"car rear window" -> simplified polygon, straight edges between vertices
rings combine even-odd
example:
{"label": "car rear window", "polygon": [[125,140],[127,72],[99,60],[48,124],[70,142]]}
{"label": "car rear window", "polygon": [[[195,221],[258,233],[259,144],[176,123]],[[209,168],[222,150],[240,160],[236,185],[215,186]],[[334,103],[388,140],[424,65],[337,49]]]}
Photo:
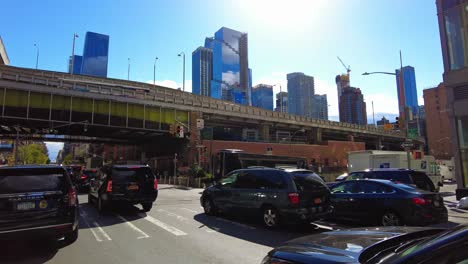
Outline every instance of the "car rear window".
{"label": "car rear window", "polygon": [[88,176],[90,178],[96,178],[97,171],[86,171],[86,170],[82,173]]}
{"label": "car rear window", "polygon": [[143,180],[148,179],[146,180],[154,179],[154,176],[150,168],[144,167],[138,167],[134,168],[130,167],[118,167],[112,169],[112,180],[117,181],[115,182],[122,181]]}
{"label": "car rear window", "polygon": [[286,177],[291,177],[286,173],[281,171],[267,170],[257,170],[252,173],[255,175],[257,188],[266,189],[283,189],[287,187]]}
{"label": "car rear window", "polygon": [[315,177],[311,176],[305,176],[307,177],[301,176],[293,176],[294,183],[295,183],[299,191],[314,191],[328,188],[322,183],[318,181]]}
{"label": "car rear window", "polygon": [[412,182],[410,178],[409,172],[405,171],[375,171],[371,174],[373,174],[375,179],[379,179],[390,180],[396,182],[406,183],[411,184]]}
{"label": "car rear window", "polygon": [[426,174],[422,172],[417,172],[415,171],[411,173],[411,177],[414,183],[417,187],[417,188],[433,192],[434,190],[435,192],[435,187],[433,183],[430,179]]}
{"label": "car rear window", "polygon": [[63,170],[54,170],[50,171],[44,170],[33,170],[29,169],[25,170],[16,169],[8,170],[0,170],[0,194],[18,193],[27,192],[52,191],[60,190],[64,191],[68,185]]}

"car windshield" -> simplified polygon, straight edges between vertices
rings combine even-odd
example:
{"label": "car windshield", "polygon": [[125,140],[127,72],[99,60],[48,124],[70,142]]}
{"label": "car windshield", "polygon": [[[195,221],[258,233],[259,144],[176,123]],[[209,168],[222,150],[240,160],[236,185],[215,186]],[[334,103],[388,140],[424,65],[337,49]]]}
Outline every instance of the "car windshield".
{"label": "car windshield", "polygon": [[31,192],[65,190],[67,182],[63,173],[64,172],[60,173],[60,170],[53,170],[29,169],[24,171],[16,170],[4,170],[0,169],[0,194]]}

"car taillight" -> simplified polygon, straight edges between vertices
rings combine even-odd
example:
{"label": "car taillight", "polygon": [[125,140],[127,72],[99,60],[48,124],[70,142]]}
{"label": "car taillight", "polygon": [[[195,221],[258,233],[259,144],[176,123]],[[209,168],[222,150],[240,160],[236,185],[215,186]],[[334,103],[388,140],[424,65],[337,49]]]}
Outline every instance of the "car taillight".
{"label": "car taillight", "polygon": [[86,179],[89,177],[86,175],[81,175],[80,179]]}
{"label": "car taillight", "polygon": [[106,191],[108,192],[112,192],[112,182],[110,179],[107,184],[107,188]]}
{"label": "car taillight", "polygon": [[70,188],[68,194],[68,200],[69,206],[76,206],[77,202],[77,196],[76,191],[72,188]]}
{"label": "car taillight", "polygon": [[154,190],[157,190],[158,188],[158,181],[155,177],[154,182]]}
{"label": "car taillight", "polygon": [[288,196],[289,200],[292,205],[296,205],[299,204],[300,199],[299,198],[299,194],[297,193],[289,193]]}
{"label": "car taillight", "polygon": [[422,205],[427,204],[427,200],[423,199],[425,198],[416,197],[414,198],[412,198],[413,203],[417,205]]}

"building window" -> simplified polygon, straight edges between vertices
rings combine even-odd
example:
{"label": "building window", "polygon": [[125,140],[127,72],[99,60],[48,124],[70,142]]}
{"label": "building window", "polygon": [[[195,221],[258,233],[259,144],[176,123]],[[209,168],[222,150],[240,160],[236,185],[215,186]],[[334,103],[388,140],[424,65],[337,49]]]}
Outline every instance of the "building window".
{"label": "building window", "polygon": [[461,4],[463,5],[456,6],[447,10],[444,14],[446,35],[447,43],[446,42],[449,58],[450,70],[455,70],[463,68],[468,66],[468,26],[464,25],[463,21],[468,21],[468,4]]}
{"label": "building window", "polygon": [[462,175],[464,187],[468,187],[468,117],[461,117],[463,118],[458,118],[457,122],[460,151],[460,158],[462,169]]}

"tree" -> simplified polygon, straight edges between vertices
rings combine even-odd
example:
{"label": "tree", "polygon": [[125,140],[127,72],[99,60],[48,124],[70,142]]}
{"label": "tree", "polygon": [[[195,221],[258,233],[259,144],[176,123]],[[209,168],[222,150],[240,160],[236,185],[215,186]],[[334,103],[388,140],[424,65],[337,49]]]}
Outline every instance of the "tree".
{"label": "tree", "polygon": [[33,143],[34,144],[23,145],[25,146],[20,146],[18,150],[18,158],[20,163],[27,164],[46,164],[48,159],[48,157],[46,149],[41,145]]}
{"label": "tree", "polygon": [[68,165],[72,163],[72,161],[73,157],[71,153],[67,154],[64,158],[62,163],[66,165]]}

